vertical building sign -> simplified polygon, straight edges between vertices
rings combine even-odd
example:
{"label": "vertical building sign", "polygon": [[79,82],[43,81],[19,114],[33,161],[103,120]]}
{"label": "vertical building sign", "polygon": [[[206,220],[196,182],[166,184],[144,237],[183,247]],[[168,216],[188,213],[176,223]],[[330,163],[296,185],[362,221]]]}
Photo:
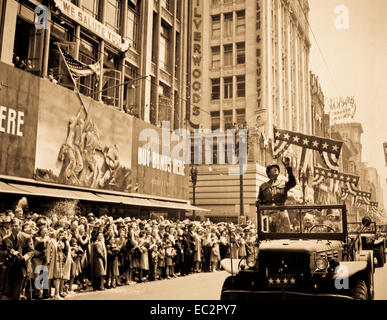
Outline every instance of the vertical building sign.
{"label": "vertical building sign", "polygon": [[[256,1],[256,77],[257,81],[256,85],[257,99],[257,111],[260,111],[262,108],[262,21],[261,17],[262,13],[262,5],[261,1]],[[258,125],[262,125],[261,121],[257,119]]]}
{"label": "vertical building sign", "polygon": [[383,144],[385,159],[385,163],[387,167],[387,142],[383,143]]}
{"label": "vertical building sign", "polygon": [[191,125],[198,125],[200,122],[200,107],[202,99],[202,67],[203,63],[202,56],[202,47],[203,21],[203,0],[194,0],[190,3],[192,3],[192,33],[191,56],[191,95],[190,100],[191,104],[190,109],[190,115]]}

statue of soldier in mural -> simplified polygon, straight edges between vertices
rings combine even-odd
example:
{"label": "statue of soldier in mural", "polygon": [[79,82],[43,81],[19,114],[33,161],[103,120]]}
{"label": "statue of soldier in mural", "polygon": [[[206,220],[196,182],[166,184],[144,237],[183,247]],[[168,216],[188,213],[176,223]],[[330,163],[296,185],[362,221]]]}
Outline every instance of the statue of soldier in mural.
{"label": "statue of soldier in mural", "polygon": [[37,169],[37,176],[45,180],[49,180],[63,184],[124,191],[131,192],[131,170],[121,165],[119,159],[119,147],[115,144],[102,145],[100,133],[98,128],[87,112],[85,118],[81,117],[86,113],[81,109],[76,116],[72,116],[69,121],[67,129],[67,136],[65,141],[60,148],[58,156],[58,160],[61,164],[59,176],[55,176],[51,171],[48,173],[43,169]]}

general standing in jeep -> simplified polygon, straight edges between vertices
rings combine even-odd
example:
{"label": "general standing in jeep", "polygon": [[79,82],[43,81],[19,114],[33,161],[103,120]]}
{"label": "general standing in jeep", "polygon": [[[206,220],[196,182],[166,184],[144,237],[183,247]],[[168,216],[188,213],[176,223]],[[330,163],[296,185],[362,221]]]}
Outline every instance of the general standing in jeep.
{"label": "general standing in jeep", "polygon": [[[289,178],[286,183],[278,180],[280,169],[279,165],[275,164],[269,165],[266,169],[267,176],[271,179],[260,186],[258,197],[258,205],[284,205],[287,199],[287,194],[289,190],[296,186],[296,180],[293,174],[292,168],[290,165],[290,158],[285,158],[284,164],[288,173]],[[270,215],[270,232],[290,232],[290,224],[289,217],[286,211],[273,211]]]}

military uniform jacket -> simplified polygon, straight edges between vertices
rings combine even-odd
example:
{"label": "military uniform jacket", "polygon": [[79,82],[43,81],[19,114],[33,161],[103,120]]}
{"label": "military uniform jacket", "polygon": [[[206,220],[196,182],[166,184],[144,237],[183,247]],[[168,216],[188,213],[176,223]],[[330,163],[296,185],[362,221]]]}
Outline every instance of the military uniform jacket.
{"label": "military uniform jacket", "polygon": [[269,180],[268,182],[264,183],[260,186],[259,192],[258,199],[260,205],[284,205],[287,198],[287,192],[296,185],[296,180],[293,174],[291,166],[286,168],[288,173],[289,179],[286,183],[281,181],[275,181]]}

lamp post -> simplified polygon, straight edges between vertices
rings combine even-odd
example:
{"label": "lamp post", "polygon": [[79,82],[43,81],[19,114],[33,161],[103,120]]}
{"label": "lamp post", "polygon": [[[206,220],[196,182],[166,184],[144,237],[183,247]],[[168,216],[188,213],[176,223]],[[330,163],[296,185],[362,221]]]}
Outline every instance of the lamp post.
{"label": "lamp post", "polygon": [[[193,203],[194,207],[196,203],[195,200],[195,190],[197,179],[198,171],[196,167],[195,166],[191,166],[190,175],[191,173],[191,178],[193,189]],[[195,210],[193,210],[193,218],[195,221],[196,217]]]}
{"label": "lamp post", "polygon": [[[240,216],[244,216],[244,205],[243,186],[243,169],[244,161],[242,161],[243,158],[239,156],[240,151],[239,150],[239,139],[244,139],[244,136],[240,137],[239,134],[239,130],[245,129],[249,129],[247,127],[246,121],[243,123],[237,123],[233,125],[236,129],[236,136],[238,136],[238,140],[237,144],[238,148],[239,167],[240,171],[239,177],[240,191]],[[248,141],[243,141],[245,142],[247,146]],[[246,163],[247,161],[247,154],[246,156]],[[246,138],[247,140],[248,136],[248,134]]]}

